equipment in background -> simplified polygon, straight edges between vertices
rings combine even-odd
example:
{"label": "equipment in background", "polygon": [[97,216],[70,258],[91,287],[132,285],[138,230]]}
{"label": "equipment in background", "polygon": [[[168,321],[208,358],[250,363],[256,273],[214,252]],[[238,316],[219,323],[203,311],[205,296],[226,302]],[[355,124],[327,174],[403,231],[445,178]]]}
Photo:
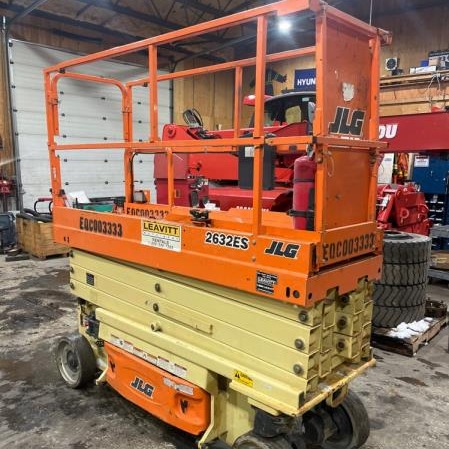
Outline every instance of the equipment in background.
{"label": "equipment in background", "polygon": [[381,279],[375,282],[375,286],[373,299],[374,303],[372,322],[375,327],[393,328],[402,323],[408,323],[422,320],[425,316],[426,290],[430,259],[431,239],[426,236],[403,232],[393,231],[385,231],[383,239],[383,263]]}
{"label": "equipment in background", "polygon": [[[35,202],[33,208],[35,212],[40,214],[41,213],[51,215],[52,213],[52,209],[53,201],[52,197],[39,197]],[[38,208],[43,208],[46,210],[42,211],[39,211]],[[49,203],[44,206],[43,207],[41,203]]]}
{"label": "equipment in background", "polygon": [[12,248],[16,244],[16,240],[15,219],[14,214],[10,213],[2,213],[0,216],[0,251],[3,252],[8,249]]}
{"label": "equipment in background", "polygon": [[392,76],[394,76],[403,74],[403,70],[399,68],[400,59],[397,57],[390,57],[385,60],[385,70],[390,71]]}
{"label": "equipment in background", "polygon": [[405,183],[408,179],[409,153],[399,153],[395,154],[394,161],[392,177],[392,182],[395,184],[401,184]]}
{"label": "equipment in background", "polygon": [[404,232],[409,232],[424,235],[429,235],[429,231],[432,224],[428,217],[429,208],[426,204],[424,194],[416,189],[412,184],[404,185],[379,184],[378,187],[377,223],[382,229],[389,230],[395,229]]}
{"label": "equipment in background", "polygon": [[[267,66],[265,73],[265,95],[274,95],[274,89],[273,82],[284,83],[287,81],[287,75],[282,75],[275,70]],[[253,89],[255,85],[255,79],[253,79],[249,85]]]}
{"label": "equipment in background", "polygon": [[[433,223],[434,226],[443,226],[449,224],[449,193],[448,189],[449,171],[449,152],[444,153],[428,154],[415,156],[413,172],[413,180],[419,187],[424,196],[429,209],[429,218]],[[432,249],[439,250],[445,250],[449,249],[449,239],[444,237],[433,239]]]}
{"label": "equipment in background", "polygon": [[8,179],[1,176],[0,177],[0,203],[1,211],[6,212],[10,209],[8,203],[9,198],[14,195],[14,185],[13,181]]}

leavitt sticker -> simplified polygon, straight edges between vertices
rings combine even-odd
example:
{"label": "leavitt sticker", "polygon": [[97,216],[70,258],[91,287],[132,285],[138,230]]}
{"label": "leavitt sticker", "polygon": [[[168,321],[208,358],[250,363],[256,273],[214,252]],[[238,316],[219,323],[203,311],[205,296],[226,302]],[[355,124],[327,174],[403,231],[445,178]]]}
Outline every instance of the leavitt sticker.
{"label": "leavitt sticker", "polygon": [[142,244],[166,250],[180,252],[181,250],[181,226],[158,222],[159,221],[142,221],[141,242]]}

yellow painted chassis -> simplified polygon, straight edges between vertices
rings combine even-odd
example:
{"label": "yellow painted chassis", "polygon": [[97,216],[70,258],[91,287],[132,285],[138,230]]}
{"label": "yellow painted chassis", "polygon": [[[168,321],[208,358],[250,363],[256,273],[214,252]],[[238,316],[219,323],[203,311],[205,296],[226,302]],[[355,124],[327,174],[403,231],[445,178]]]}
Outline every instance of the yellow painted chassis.
{"label": "yellow painted chassis", "polygon": [[98,365],[104,372],[99,381],[104,378],[107,367],[107,353],[86,332],[82,319],[93,312],[100,323],[98,338],[157,364],[159,359],[164,360],[164,368],[207,391],[211,397],[211,423],[198,443],[199,447],[217,438],[231,445],[241,435],[253,428],[254,406],[273,415],[300,416],[325,400],[332,406],[336,406],[344,399],[349,382],[374,363],[370,342],[372,307],[372,282],[366,278],[360,278],[357,289],[340,297],[336,289],[330,290],[325,299],[309,309],[268,299],[207,283],[74,250],[71,254],[71,287],[74,294],[83,300],[80,304],[80,332],[87,337],[96,354]]}

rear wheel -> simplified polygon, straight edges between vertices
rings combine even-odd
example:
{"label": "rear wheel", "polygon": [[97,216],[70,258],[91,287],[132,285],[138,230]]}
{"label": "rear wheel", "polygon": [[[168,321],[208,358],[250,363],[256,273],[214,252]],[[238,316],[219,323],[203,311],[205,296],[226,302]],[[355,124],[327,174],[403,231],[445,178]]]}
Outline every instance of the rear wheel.
{"label": "rear wheel", "polygon": [[329,413],[336,428],[336,432],[323,443],[321,447],[324,449],[357,449],[363,446],[368,438],[370,431],[370,426],[368,414],[362,402],[354,392],[349,391],[343,402],[335,408],[326,407],[326,411]]}
{"label": "rear wheel", "polygon": [[271,438],[267,438],[261,437],[251,432],[243,435],[238,438],[233,445],[233,449],[292,449],[291,444],[282,436],[278,436]]}
{"label": "rear wheel", "polygon": [[57,366],[61,376],[69,387],[76,389],[84,386],[88,383],[94,380],[96,372],[96,363],[95,356],[91,347],[85,337],[79,334],[72,334],[61,338],[57,345],[55,353]]}

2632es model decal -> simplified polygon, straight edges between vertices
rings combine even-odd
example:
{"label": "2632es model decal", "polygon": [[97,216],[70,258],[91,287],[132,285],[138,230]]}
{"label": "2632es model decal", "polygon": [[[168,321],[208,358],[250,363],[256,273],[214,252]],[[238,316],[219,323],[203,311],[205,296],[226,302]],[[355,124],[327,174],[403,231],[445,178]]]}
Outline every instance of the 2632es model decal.
{"label": "2632es model decal", "polygon": [[232,234],[228,234],[208,231],[205,235],[204,243],[223,247],[227,247],[242,250],[247,250],[249,247],[249,239],[246,237]]}

